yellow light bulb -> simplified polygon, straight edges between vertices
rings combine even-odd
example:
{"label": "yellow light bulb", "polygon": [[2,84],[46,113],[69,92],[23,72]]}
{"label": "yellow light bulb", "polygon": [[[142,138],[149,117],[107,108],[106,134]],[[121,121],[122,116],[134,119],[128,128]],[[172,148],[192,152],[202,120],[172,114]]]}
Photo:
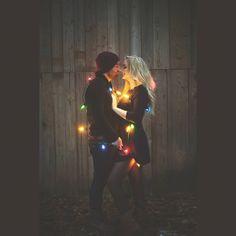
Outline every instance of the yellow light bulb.
{"label": "yellow light bulb", "polygon": [[134,127],[134,125],[132,124],[126,127],[126,132],[129,133],[132,131],[133,131]]}
{"label": "yellow light bulb", "polygon": [[140,164],[136,162],[137,166],[140,167]]}
{"label": "yellow light bulb", "polygon": [[131,127],[129,126],[126,127],[126,131],[128,134],[131,130]]}
{"label": "yellow light bulb", "polygon": [[85,127],[83,126],[79,126],[78,129],[80,133],[81,131],[81,133],[85,131]]}

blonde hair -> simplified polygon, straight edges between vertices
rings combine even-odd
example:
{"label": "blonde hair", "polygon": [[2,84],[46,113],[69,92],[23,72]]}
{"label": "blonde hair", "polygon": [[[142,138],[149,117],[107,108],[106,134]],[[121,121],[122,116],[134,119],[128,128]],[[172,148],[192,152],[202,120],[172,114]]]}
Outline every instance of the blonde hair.
{"label": "blonde hair", "polygon": [[[155,94],[154,89],[155,91],[156,84],[153,78],[147,65],[144,60],[140,57],[136,56],[126,56],[123,60],[127,62],[127,69],[130,74],[133,78],[137,78],[139,82],[141,82],[146,88],[147,89],[152,108],[154,108],[156,100],[155,98]],[[129,82],[125,80],[124,88],[122,92],[124,94],[125,94],[130,90],[130,86]],[[154,114],[154,109],[151,109],[151,113]]]}

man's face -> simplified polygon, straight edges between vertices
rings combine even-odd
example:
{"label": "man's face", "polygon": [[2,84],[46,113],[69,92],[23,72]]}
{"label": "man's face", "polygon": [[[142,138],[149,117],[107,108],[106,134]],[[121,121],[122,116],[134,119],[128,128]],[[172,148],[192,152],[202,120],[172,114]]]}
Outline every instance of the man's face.
{"label": "man's face", "polygon": [[107,73],[107,74],[112,80],[117,78],[119,76],[120,72],[120,66],[118,61],[116,65],[114,65],[114,67],[108,72]]}

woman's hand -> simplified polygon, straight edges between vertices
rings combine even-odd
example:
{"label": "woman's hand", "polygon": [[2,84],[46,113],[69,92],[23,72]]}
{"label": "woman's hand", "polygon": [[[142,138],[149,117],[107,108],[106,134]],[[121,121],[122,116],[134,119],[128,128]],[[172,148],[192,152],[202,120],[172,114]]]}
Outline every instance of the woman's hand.
{"label": "woman's hand", "polygon": [[117,97],[113,94],[111,94],[112,98],[112,109],[117,108],[117,102],[118,104],[117,100]]}

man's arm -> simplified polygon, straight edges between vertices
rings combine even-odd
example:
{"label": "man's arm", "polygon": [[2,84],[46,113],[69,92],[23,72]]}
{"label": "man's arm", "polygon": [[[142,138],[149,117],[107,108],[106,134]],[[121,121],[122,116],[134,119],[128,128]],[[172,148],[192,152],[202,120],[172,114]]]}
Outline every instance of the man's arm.
{"label": "man's arm", "polygon": [[106,93],[105,89],[101,86],[97,86],[94,90],[93,88],[94,91],[90,91],[94,93],[94,101],[92,101],[90,102],[91,106],[91,109],[93,113],[93,115],[96,121],[99,121],[99,124],[100,128],[106,132],[107,136],[111,142],[113,142],[117,141],[118,137],[118,135],[114,129],[111,125],[109,121],[106,117],[106,115],[104,109],[105,99]]}

